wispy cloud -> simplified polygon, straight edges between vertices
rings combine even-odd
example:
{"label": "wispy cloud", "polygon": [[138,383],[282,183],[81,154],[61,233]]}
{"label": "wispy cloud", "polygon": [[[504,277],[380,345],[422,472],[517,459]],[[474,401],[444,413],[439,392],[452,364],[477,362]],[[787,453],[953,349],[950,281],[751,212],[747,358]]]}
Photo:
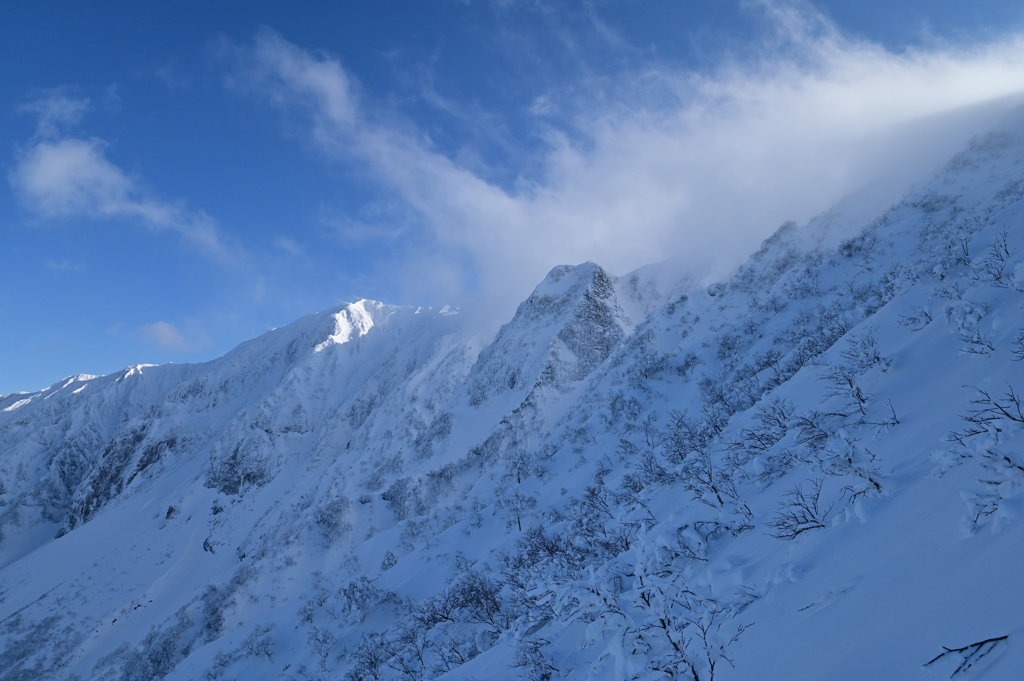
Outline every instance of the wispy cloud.
{"label": "wispy cloud", "polygon": [[158,79],[164,83],[166,87],[172,90],[177,90],[191,86],[191,79],[183,74],[172,65],[167,65],[156,70],[154,74]]}
{"label": "wispy cloud", "polygon": [[97,219],[126,219],[156,231],[173,231],[208,256],[227,261],[234,258],[213,219],[204,212],[191,210],[178,203],[167,202],[153,195],[142,184],[108,159],[106,142],[98,138],[77,136],[74,131],[89,106],[88,100],[75,98],[60,90],[40,97],[20,108],[39,115],[37,135],[17,153],[16,164],[8,178],[22,205],[37,216],[47,219],[77,217]]}
{"label": "wispy cloud", "polygon": [[76,127],[90,107],[89,99],[75,96],[67,89],[59,88],[44,93],[19,107],[19,111],[38,115],[37,135],[42,138],[50,138],[58,136],[68,129]]}
{"label": "wispy cloud", "polygon": [[844,36],[826,17],[803,4],[766,1],[753,3],[772,26],[759,49],[712,72],[695,73],[651,62],[603,81],[599,91],[543,92],[531,108],[538,114],[561,113],[539,125],[548,142],[538,176],[523,177],[510,188],[495,184],[440,150],[408,123],[371,112],[352,77],[335,58],[293,45],[269,30],[259,32],[251,46],[220,45],[232,85],[252,92],[303,121],[310,140],[328,156],[360,164],[416,211],[437,247],[418,272],[440,271],[436,285],[465,278],[451,276],[467,262],[489,296],[517,300],[554,264],[592,259],[620,272],[671,256],[691,271],[719,277],[741,262],[776,226],[789,219],[805,220],[874,181],[899,189],[933,168],[1008,109],[1010,97],[1024,91],[1024,37],[1017,34],[970,46],[942,44],[894,53],[876,44]]}
{"label": "wispy cloud", "polygon": [[143,340],[153,343],[166,350],[173,352],[193,352],[204,348],[210,345],[211,340],[209,335],[201,325],[194,321],[187,322],[184,330],[172,323],[164,321],[160,321],[143,326],[139,329],[138,334]]}
{"label": "wispy cloud", "polygon": [[274,240],[275,247],[291,256],[296,257],[305,255],[305,249],[297,242],[293,238],[281,236]]}
{"label": "wispy cloud", "polygon": [[86,268],[84,264],[74,262],[67,259],[59,261],[49,260],[44,263],[44,266],[51,271],[59,274],[78,273],[84,272]]}

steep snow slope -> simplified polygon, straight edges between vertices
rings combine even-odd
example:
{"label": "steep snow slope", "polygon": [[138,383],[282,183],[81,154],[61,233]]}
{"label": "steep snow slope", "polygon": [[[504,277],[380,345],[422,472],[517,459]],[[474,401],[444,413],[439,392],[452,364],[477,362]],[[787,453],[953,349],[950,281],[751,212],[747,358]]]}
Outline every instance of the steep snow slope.
{"label": "steep snow slope", "polygon": [[358,301],[265,334],[213,362],[191,366],[134,367],[109,377],[72,377],[38,393],[0,397],[0,678],[166,679],[443,679],[525,678],[706,679],[1020,678],[1024,671],[1024,583],[1018,571],[1024,552],[1020,393],[1024,388],[1024,137],[995,132],[976,142],[933,180],[851,237],[840,207],[805,226],[783,226],[729,281],[698,289],[648,268],[618,279],[593,264],[555,268],[496,335],[471,334],[460,315]]}

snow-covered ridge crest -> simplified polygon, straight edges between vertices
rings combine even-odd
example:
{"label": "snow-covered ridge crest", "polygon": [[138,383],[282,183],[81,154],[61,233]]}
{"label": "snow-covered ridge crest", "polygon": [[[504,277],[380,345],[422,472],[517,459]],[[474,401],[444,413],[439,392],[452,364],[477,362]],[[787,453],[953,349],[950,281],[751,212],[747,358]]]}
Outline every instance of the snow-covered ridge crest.
{"label": "snow-covered ridge crest", "polygon": [[617,278],[593,263],[555,268],[495,335],[472,334],[461,316],[357,300],[243,343],[219,360],[60,383],[45,392],[1,397],[0,430],[0,679],[338,678],[348,681],[466,681],[484,678],[636,680],[919,678],[923,669],[956,678],[1019,679],[1024,671],[1024,583],[1021,578],[1024,420],[1019,411],[1024,375],[1024,137],[1001,133],[980,139],[898,205],[854,230],[837,210],[803,226],[785,225],[728,280],[701,289],[648,268]]}
{"label": "snow-covered ridge crest", "polygon": [[329,344],[339,344],[346,343],[355,338],[363,336],[376,324],[381,323],[397,309],[379,302],[363,299],[347,305],[339,311],[331,315],[333,322],[333,328],[329,323],[324,326],[322,330],[328,333],[327,338],[314,344],[314,351],[320,352]]}

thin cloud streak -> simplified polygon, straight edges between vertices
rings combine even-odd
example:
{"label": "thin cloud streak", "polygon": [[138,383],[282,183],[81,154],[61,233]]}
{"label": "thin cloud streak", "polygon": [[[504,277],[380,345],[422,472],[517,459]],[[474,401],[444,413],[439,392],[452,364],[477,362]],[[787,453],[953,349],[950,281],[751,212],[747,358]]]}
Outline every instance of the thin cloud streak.
{"label": "thin cloud streak", "polygon": [[53,272],[60,274],[78,274],[86,271],[86,267],[82,264],[65,259],[60,261],[49,260],[44,263],[44,267]]}
{"label": "thin cloud streak", "polygon": [[334,57],[300,49],[269,30],[258,33],[251,48],[221,44],[221,56],[230,63],[229,84],[257,94],[288,113],[302,116],[310,139],[326,156],[362,165],[419,213],[438,246],[417,269],[418,274],[438,268],[438,287],[450,286],[452,268],[463,267],[452,253],[467,256],[485,297],[504,305],[519,299],[555,264],[594,260],[619,273],[669,257],[697,276],[724,277],[784,220],[804,221],[873,182],[891,187],[876,197],[878,210],[1003,115],[1024,87],[1024,37],[1014,34],[984,45],[923,47],[895,55],[877,44],[845,38],[825,17],[802,5],[759,2],[773,28],[758,59],[733,62],[710,74],[697,74],[655,65],[623,75],[603,92],[564,101],[546,92],[545,109],[577,111],[558,126],[548,119],[543,122],[549,143],[540,178],[521,178],[514,190],[496,186],[442,153],[405,123],[385,122],[360,99],[357,84]]}

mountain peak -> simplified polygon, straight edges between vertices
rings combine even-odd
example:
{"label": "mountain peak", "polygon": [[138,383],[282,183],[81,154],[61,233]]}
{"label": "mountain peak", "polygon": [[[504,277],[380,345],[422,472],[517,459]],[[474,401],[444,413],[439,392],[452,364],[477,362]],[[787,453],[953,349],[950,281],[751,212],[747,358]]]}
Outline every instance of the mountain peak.
{"label": "mountain peak", "polygon": [[492,395],[509,393],[521,400],[531,393],[549,387],[562,394],[591,373],[632,330],[633,322],[618,303],[614,279],[599,265],[589,262],[576,266],[561,266],[554,268],[518,308],[512,320],[501,327],[493,343],[482,352],[473,370],[470,391],[472,404],[480,404]]}
{"label": "mountain peak", "polygon": [[361,299],[342,306],[330,315],[328,320],[322,325],[316,339],[313,343],[315,352],[320,352],[330,344],[342,344],[364,335],[374,326],[383,322],[399,308],[367,299]]}

